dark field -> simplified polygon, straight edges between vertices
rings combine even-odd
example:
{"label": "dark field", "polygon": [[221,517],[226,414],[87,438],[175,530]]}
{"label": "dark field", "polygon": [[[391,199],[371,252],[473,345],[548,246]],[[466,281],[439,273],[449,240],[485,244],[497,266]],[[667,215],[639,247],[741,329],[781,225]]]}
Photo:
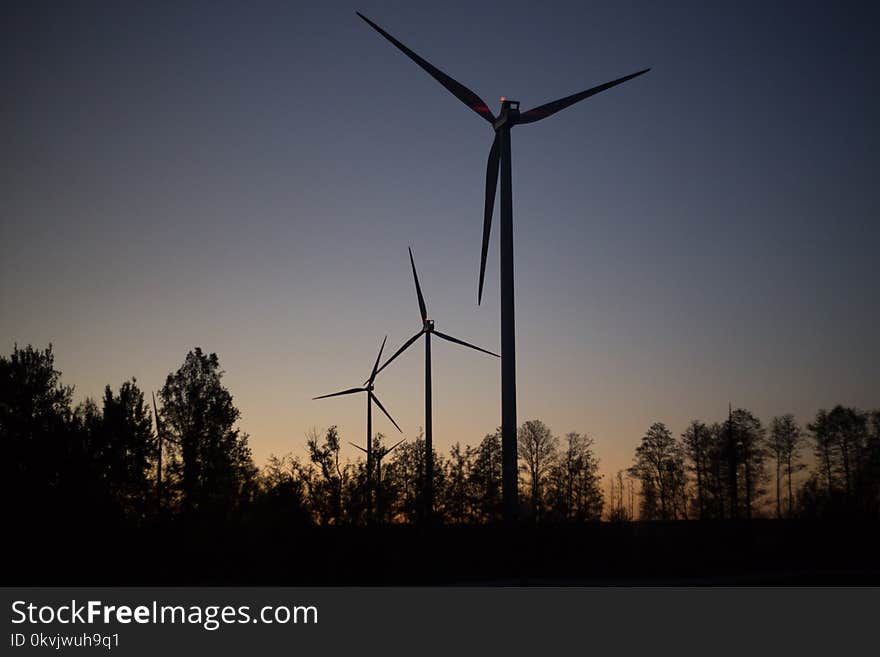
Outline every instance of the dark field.
{"label": "dark field", "polygon": [[647,586],[760,585],[880,585],[880,526],[876,523],[816,521],[754,520],[738,522],[695,521],[615,523],[534,527],[450,526],[425,529],[411,526],[302,528],[295,531],[267,527],[183,528],[172,526],[133,530],[105,531],[95,527],[48,527],[11,540],[8,532],[5,585],[552,585]]}

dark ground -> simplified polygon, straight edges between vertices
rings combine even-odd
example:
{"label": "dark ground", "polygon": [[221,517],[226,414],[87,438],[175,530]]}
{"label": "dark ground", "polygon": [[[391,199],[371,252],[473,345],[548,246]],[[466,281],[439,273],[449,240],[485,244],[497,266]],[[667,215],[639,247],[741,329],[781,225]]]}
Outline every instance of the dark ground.
{"label": "dark ground", "polygon": [[483,526],[454,526],[425,529],[409,526],[300,528],[204,527],[157,526],[141,530],[59,525],[5,533],[5,585],[373,585],[688,585],[880,585],[880,523],[862,522],[752,520],[737,521],[602,523],[572,526],[525,526],[514,528]]}

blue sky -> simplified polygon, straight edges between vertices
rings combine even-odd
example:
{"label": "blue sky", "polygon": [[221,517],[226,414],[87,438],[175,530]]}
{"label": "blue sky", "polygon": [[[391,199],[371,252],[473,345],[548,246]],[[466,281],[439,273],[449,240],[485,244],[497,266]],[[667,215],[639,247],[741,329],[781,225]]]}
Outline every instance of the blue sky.
{"label": "blue sky", "polygon": [[[392,349],[420,328],[406,249],[412,245],[431,315],[440,330],[495,350],[499,345],[497,225],[490,252],[484,304],[476,305],[485,164],[492,129],[354,16],[357,8],[496,107],[501,95],[521,100],[524,109],[649,66],[652,72],[513,134],[519,420],[541,417],[559,434],[573,430],[593,434],[606,471],[627,466],[643,430],[658,419],[679,432],[690,418],[719,419],[731,401],[765,418],[791,411],[801,419],[836,403],[878,407],[877,283],[878,201],[878,11],[868,3],[367,3],[224,3],[21,5],[7,8],[2,30],[4,90],[0,247],[0,345],[54,342],[60,367],[81,398],[135,375],[144,389],[157,389],[196,344],[218,353],[259,462],[271,452],[301,451],[306,429],[338,424],[345,440],[362,441],[364,408],[356,398],[311,402],[310,397],[362,382],[386,332]],[[434,348],[435,441],[443,451],[456,441],[475,443],[500,423],[498,362],[444,343]],[[382,375],[377,392],[410,438],[422,423],[421,356],[416,350]]]}

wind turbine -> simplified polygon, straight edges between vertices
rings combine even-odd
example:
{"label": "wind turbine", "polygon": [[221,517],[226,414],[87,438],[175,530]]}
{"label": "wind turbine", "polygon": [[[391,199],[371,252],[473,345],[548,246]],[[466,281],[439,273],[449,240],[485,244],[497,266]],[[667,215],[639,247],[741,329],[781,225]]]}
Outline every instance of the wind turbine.
{"label": "wind turbine", "polygon": [[396,428],[402,433],[399,426],[374,394],[374,382],[383,350],[387,339],[386,335],[381,346],[370,376],[362,387],[353,388],[313,398],[315,400],[363,392],[367,392],[367,427],[366,431],[367,441],[367,475],[368,515],[372,514],[372,496],[371,492],[372,482],[372,405],[374,401]]}
{"label": "wind turbine", "polygon": [[535,122],[548,117],[578,102],[650,71],[646,69],[539,106],[524,112],[519,112],[519,102],[502,97],[500,114],[496,117],[482,99],[472,91],[425,60],[379,26],[357,11],[358,16],[406,55],[478,115],[491,124],[495,132],[487,164],[484,216],[478,294],[478,305],[481,301],[486,262],[499,169],[501,173],[500,275],[502,378],[502,478],[504,517],[508,522],[516,520],[518,504],[517,498],[516,391],[513,244],[511,155],[510,131],[513,126]]}
{"label": "wind turbine", "polygon": [[431,338],[432,334],[441,339],[468,347],[487,354],[498,357],[497,354],[438,331],[434,328],[434,321],[428,318],[426,304],[421,289],[415,266],[412,252],[410,247],[409,254],[422,323],[422,329],[406,342],[378,369],[377,373],[382,371],[421,336],[425,337],[425,444],[426,454],[425,461],[426,467],[424,488],[425,508],[425,520],[429,521],[433,511],[433,461],[432,438],[432,371]]}
{"label": "wind turbine", "polygon": [[[405,442],[403,438],[389,448],[380,445],[376,450],[366,449],[356,444],[349,441],[349,444],[366,454],[369,461],[373,453],[375,454],[376,466],[376,474],[377,488],[376,492],[377,502],[377,513],[381,523],[383,515],[381,492],[382,488],[381,469],[382,459],[402,443]],[[379,438],[382,434],[377,434],[377,443]]]}

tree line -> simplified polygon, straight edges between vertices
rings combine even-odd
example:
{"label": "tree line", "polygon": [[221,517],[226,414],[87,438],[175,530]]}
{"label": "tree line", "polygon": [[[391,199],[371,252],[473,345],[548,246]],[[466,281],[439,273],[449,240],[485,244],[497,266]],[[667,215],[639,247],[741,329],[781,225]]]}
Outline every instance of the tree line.
{"label": "tree line", "polygon": [[[343,440],[335,426],[306,435],[305,456],[271,456],[262,468],[255,467],[247,435],[236,426],[241,416],[224,384],[218,356],[195,347],[150,400],[131,378],[114,391],[108,384],[101,399],[73,404],[73,388],[62,383],[52,348],[16,347],[10,356],[0,356],[0,444],[6,517],[15,522],[87,520],[135,525],[169,522],[197,523],[246,520],[300,525],[350,525],[424,522],[425,441],[422,436],[391,446],[380,433],[374,438],[372,483],[368,481],[366,459],[343,459]],[[694,420],[678,438],[662,423],[652,424],[637,448],[632,468],[613,477],[607,500],[591,436],[572,431],[559,438],[540,420],[527,421],[518,429],[521,517],[537,524],[633,520],[638,496],[638,518],[648,520],[751,518],[759,515],[783,517],[849,514],[877,518],[880,505],[880,414],[840,406],[821,412],[804,428],[790,414],[774,418],[767,428],[747,409],[732,409],[726,421],[709,424]],[[454,444],[447,455],[434,454],[435,521],[450,524],[491,524],[501,519],[501,429],[485,436],[476,446]],[[808,473],[803,457],[811,450],[816,466]]]}
{"label": "tree line", "polygon": [[662,423],[653,423],[637,447],[633,465],[626,471],[640,486],[639,516],[643,519],[750,519],[757,516],[782,518],[836,516],[880,518],[880,410],[866,411],[838,405],[830,410],[820,409],[806,426],[800,426],[791,414],[773,417],[767,426],[746,408],[731,409],[726,420],[712,423],[693,420],[678,438]]}

